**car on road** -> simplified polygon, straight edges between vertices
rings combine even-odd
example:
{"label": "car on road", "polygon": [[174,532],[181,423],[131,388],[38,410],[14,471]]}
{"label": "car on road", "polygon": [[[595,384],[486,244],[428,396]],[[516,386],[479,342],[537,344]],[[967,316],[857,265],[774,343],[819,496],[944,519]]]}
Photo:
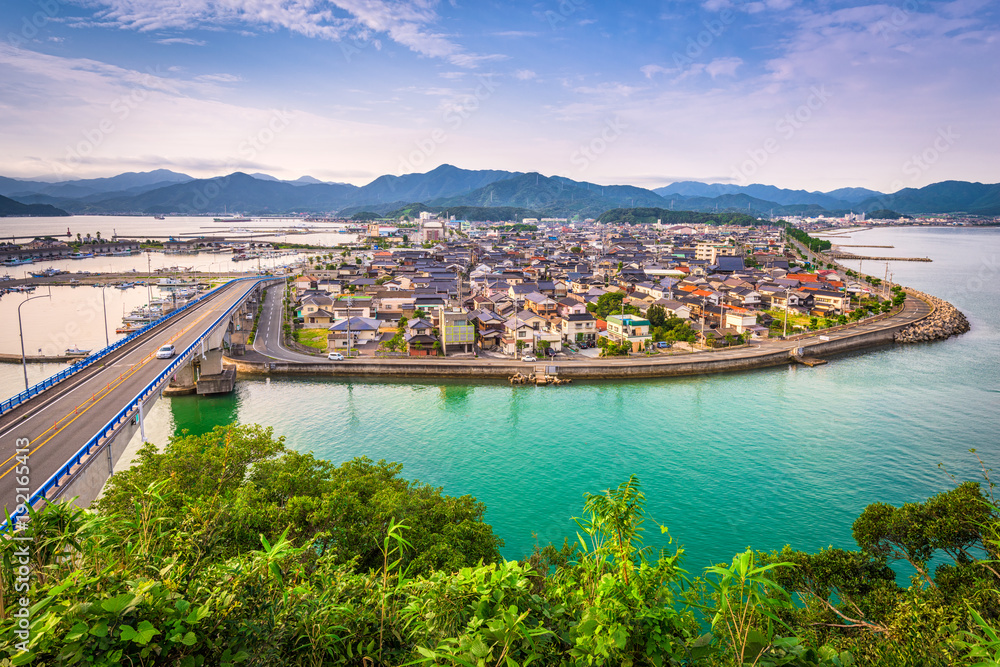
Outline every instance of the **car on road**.
{"label": "car on road", "polygon": [[171,344],[162,346],[157,352],[155,356],[159,359],[169,359],[173,357],[176,353],[175,346]]}
{"label": "car on road", "polygon": [[535,356],[529,355],[525,355],[521,357],[521,361],[524,362],[537,362],[537,358]]}
{"label": "car on road", "polygon": [[328,354],[328,360],[335,361],[343,361],[345,358],[343,354],[336,352],[332,352]]}

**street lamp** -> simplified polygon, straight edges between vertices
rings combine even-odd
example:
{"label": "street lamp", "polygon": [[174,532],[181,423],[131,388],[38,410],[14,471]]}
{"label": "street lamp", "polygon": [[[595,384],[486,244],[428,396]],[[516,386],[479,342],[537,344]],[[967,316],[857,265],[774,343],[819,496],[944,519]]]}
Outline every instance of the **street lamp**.
{"label": "street lamp", "polygon": [[23,333],[21,317],[21,306],[31,300],[41,298],[51,298],[51,292],[50,294],[27,298],[18,305],[18,315],[19,335],[21,348],[22,364],[25,386],[26,391],[29,387],[26,366],[26,359],[24,347]]}

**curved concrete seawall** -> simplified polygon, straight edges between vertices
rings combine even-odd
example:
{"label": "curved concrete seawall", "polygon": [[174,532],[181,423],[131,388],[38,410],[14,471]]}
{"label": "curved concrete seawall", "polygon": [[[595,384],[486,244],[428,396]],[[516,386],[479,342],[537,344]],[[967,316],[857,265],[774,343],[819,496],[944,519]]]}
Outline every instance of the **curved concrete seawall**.
{"label": "curved concrete seawall", "polygon": [[546,374],[574,380],[595,380],[689,376],[749,370],[783,365],[805,357],[823,357],[888,345],[900,339],[900,332],[912,331],[933,322],[945,312],[950,319],[953,307],[937,298],[908,289],[910,297],[902,311],[880,315],[854,324],[781,340],[767,340],[740,347],[678,355],[624,358],[541,361],[536,363],[481,358],[473,359],[396,358],[392,359],[361,358],[331,363],[319,357],[314,363],[276,360],[254,361],[237,358],[226,358],[226,363],[235,366],[239,373],[252,375],[327,376],[339,377],[472,378],[506,380],[516,373],[528,373],[544,367]]}
{"label": "curved concrete seawall", "polygon": [[254,375],[290,375],[349,377],[390,377],[487,378],[505,380],[517,372],[526,373],[539,366],[551,369],[561,378],[579,380],[644,378],[697,375],[741,371],[778,366],[792,362],[796,356],[825,356],[890,344],[895,334],[904,324],[871,331],[852,333],[845,332],[842,338],[823,342],[816,338],[794,341],[781,341],[726,350],[703,352],[667,357],[550,361],[537,364],[486,359],[466,360],[355,359],[344,362],[328,362],[304,363],[279,361],[259,362],[227,357],[226,363],[234,365],[239,373]]}

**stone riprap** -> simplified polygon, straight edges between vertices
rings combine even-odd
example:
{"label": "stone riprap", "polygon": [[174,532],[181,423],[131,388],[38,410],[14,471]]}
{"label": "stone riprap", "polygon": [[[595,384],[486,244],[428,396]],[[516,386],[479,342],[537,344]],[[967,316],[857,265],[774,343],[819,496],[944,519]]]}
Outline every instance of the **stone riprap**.
{"label": "stone riprap", "polygon": [[970,330],[970,325],[966,317],[955,306],[940,298],[908,288],[906,291],[909,296],[919,298],[931,304],[935,308],[929,316],[897,332],[893,340],[898,343],[913,343],[926,342],[945,339],[962,334]]}

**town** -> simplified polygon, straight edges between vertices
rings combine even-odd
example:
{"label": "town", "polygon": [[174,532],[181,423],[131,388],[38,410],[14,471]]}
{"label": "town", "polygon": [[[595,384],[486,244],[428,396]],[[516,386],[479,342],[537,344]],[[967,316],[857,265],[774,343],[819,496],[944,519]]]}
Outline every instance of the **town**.
{"label": "town", "polygon": [[660,354],[737,345],[750,341],[832,327],[888,311],[905,297],[884,278],[864,276],[829,262],[814,266],[781,227],[761,221],[759,225],[614,225],[553,219],[526,219],[514,224],[476,223],[439,218],[425,211],[410,229],[370,222],[365,236],[352,247],[311,256],[307,269],[292,279],[288,331],[300,351],[327,352],[333,360],[349,357],[423,356],[519,358],[618,356]]}

